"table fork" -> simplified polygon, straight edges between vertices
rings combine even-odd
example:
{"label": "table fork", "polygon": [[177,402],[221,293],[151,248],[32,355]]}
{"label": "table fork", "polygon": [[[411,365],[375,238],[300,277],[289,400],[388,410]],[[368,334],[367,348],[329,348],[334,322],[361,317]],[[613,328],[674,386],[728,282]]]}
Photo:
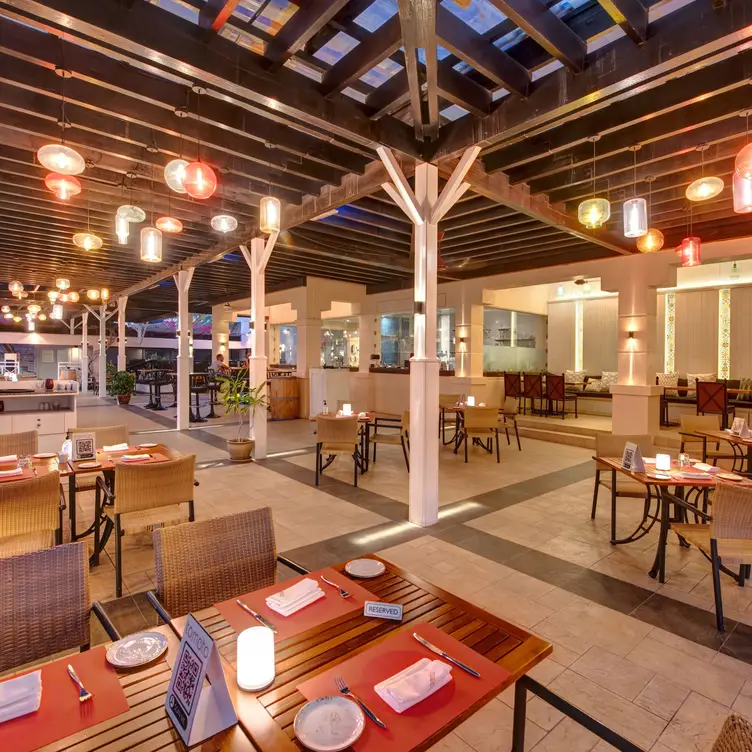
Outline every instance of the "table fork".
{"label": "table fork", "polygon": [[377,717],[365,704],[356,695],[351,692],[343,678],[335,675],[334,679],[336,687],[340,693],[349,697],[357,702],[369,718],[380,727],[385,729],[387,728],[386,724]]}
{"label": "table fork", "polygon": [[324,575],[320,575],[321,580],[333,587],[339,589],[340,594],[344,599],[351,597],[351,594],[339,585],[328,579]]}
{"label": "table fork", "polygon": [[67,664],[67,672],[72,681],[76,684],[79,690],[79,701],[82,703],[92,699],[92,694],[86,690],[84,686],[72,666],[73,665]]}

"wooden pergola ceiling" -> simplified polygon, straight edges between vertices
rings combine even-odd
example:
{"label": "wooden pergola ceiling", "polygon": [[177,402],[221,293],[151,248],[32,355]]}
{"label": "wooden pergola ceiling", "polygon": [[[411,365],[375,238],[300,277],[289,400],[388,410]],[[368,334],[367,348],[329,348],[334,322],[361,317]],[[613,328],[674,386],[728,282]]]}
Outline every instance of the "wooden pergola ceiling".
{"label": "wooden pergola ceiling", "polygon": [[[466,146],[480,144],[481,156],[468,175],[472,188],[442,222],[445,278],[454,279],[634,252],[621,233],[620,201],[652,191],[652,223],[664,232],[670,248],[685,235],[689,217],[683,189],[700,173],[699,145],[704,145],[705,172],[721,175],[729,185],[719,197],[692,208],[693,229],[705,240],[750,234],[749,220],[732,212],[730,182],[734,156],[746,140],[744,111],[752,106],[752,54],[745,49],[752,35],[752,4],[743,0],[672,2],[639,0],[135,0],[0,0],[0,280],[15,278],[47,290],[55,274],[64,272],[78,288],[104,285],[129,296],[129,318],[136,320],[174,311],[176,294],[170,277],[179,267],[196,266],[190,302],[196,312],[249,293],[248,272],[236,247],[256,234],[258,201],[269,192],[283,200],[285,229],[266,272],[269,286],[276,290],[312,274],[363,283],[373,291],[411,285],[411,226],[380,189],[387,177],[374,152],[382,144],[394,150],[409,176],[417,159],[435,160],[445,178]],[[183,234],[166,238],[163,264],[148,267],[137,260],[137,229],[125,247],[115,243],[113,219],[117,205],[132,201],[158,216],[170,212],[186,224]],[[61,139],[63,123],[65,140],[87,158],[81,195],[63,204],[47,191],[34,153],[42,144]],[[221,190],[207,202],[172,193],[162,181],[163,165],[177,156],[199,156],[219,172]],[[596,190],[613,200],[609,226],[591,233],[576,223],[576,205],[593,191],[593,136],[597,134]],[[88,226],[106,241],[94,255],[73,247],[70,236]],[[239,230],[226,238],[210,230],[209,217],[222,211],[238,217]]]}

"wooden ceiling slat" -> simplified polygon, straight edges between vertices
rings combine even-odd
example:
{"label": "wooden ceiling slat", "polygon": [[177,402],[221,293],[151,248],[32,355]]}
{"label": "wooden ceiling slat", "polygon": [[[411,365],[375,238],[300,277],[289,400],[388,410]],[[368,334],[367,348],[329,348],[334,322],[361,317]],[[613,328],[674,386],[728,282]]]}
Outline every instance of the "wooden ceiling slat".
{"label": "wooden ceiling slat", "polygon": [[608,13],[611,17],[634,42],[638,44],[644,42],[647,37],[648,19],[648,12],[639,0],[598,0],[600,4]]}

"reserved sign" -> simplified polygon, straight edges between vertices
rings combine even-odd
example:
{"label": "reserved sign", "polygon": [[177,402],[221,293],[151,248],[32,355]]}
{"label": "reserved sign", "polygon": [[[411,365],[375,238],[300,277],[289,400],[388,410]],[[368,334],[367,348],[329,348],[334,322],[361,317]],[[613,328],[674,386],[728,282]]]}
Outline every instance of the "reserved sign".
{"label": "reserved sign", "polygon": [[401,621],[403,617],[403,606],[400,604],[384,603],[380,602],[366,601],[364,607],[364,616]]}

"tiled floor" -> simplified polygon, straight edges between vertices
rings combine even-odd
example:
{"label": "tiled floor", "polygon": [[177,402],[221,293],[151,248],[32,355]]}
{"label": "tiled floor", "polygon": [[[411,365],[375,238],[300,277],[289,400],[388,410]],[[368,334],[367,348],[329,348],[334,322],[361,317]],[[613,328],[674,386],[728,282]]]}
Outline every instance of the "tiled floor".
{"label": "tiled floor", "polygon": [[[532,676],[647,751],[707,751],[730,709],[752,717],[752,589],[723,582],[728,631],[723,638],[716,635],[709,567],[701,555],[670,542],[665,586],[646,576],[653,559],[657,534],[653,532],[637,543],[613,548],[608,542],[609,502],[604,489],[595,521],[590,519],[593,471],[590,450],[523,439],[523,453],[503,442],[501,464],[475,448],[468,466],[446,446],[440,456],[440,522],[427,530],[407,523],[407,476],[400,447],[379,446],[378,459],[356,490],[351,485],[352,464],[340,458],[327,471],[318,490],[313,485],[313,433],[308,421],[269,424],[270,450],[278,454],[259,464],[231,466],[222,445],[231,428],[204,425],[187,432],[168,431],[139,406],[126,410],[109,406],[81,407],[79,423],[99,426],[127,421],[134,431],[162,431],[154,437],[181,451],[197,454],[197,519],[268,505],[273,508],[278,549],[311,569],[367,552],[376,552],[456,594],[543,636],[554,644],[553,656],[535,669]],[[434,748],[446,752],[499,752],[510,749],[513,693],[510,688]],[[148,536],[138,536],[125,542],[124,564],[127,598],[110,606],[120,627],[133,632],[153,620],[142,593],[154,585],[153,554]],[[536,698],[528,706],[527,748],[539,751],[600,751],[612,748]],[[91,574],[92,597],[108,602],[114,595],[114,572],[110,552]],[[637,522],[640,502],[623,499],[618,505],[618,528],[625,531]],[[80,496],[81,526],[91,511],[91,500]]]}

